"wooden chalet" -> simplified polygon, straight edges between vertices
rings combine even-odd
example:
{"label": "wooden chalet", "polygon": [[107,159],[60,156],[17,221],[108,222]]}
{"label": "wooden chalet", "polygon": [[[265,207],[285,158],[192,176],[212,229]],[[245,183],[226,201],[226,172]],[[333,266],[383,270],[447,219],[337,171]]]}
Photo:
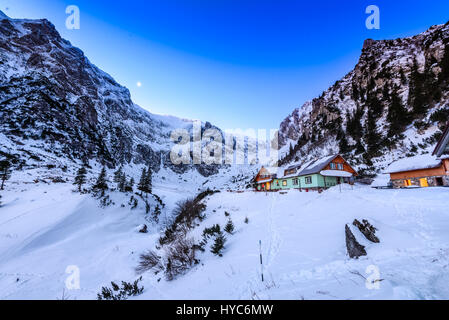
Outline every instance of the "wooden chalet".
{"label": "wooden chalet", "polygon": [[300,164],[293,164],[286,168],[266,168],[262,167],[255,179],[257,191],[277,191],[289,189],[296,189],[308,191],[311,190],[322,190],[343,183],[350,183],[352,184],[357,173],[341,155],[334,155],[310,161]]}

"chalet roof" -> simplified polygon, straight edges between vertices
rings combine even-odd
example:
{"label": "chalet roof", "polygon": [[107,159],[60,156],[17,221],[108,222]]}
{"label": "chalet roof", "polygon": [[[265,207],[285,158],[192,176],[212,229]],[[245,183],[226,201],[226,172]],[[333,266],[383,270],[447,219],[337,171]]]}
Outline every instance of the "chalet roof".
{"label": "chalet roof", "polygon": [[423,169],[427,169],[439,167],[442,161],[435,156],[428,154],[424,155],[419,155],[411,157],[404,158],[396,161],[391,164],[386,169],[385,173],[394,173],[410,171]]}
{"label": "chalet roof", "polygon": [[[280,168],[277,174],[277,179],[296,177],[313,174],[319,173],[331,162],[339,155],[332,155],[308,161],[302,164],[298,163],[293,164],[288,167],[284,169]],[[295,172],[284,176],[285,171],[295,169],[297,170]]]}
{"label": "chalet roof", "polygon": [[432,155],[441,156],[445,151],[449,151],[449,121],[444,132],[437,144],[437,145],[434,150]]}
{"label": "chalet roof", "polygon": [[276,167],[264,167],[264,166],[258,171],[261,172],[259,171],[263,169],[267,170],[268,173],[272,175],[274,175],[278,173],[278,169],[280,168]]}
{"label": "chalet roof", "polygon": [[306,163],[302,166],[301,167],[297,173],[297,175],[301,176],[306,175],[318,173],[324,169],[329,163],[335,159],[338,155],[333,155],[310,161]]}

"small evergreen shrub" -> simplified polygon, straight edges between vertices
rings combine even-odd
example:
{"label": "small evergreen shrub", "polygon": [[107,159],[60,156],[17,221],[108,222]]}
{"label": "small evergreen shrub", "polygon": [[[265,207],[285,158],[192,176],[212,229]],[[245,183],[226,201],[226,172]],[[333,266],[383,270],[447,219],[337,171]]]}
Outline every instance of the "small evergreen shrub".
{"label": "small evergreen shrub", "polygon": [[143,286],[139,287],[139,283],[142,279],[142,276],[132,283],[121,281],[121,287],[115,283],[111,281],[111,288],[107,287],[102,287],[101,293],[97,293],[97,300],[126,300],[128,297],[140,295],[143,292],[144,288]]}
{"label": "small evergreen shrub", "polygon": [[224,229],[228,234],[232,234],[233,233],[235,228],[233,223],[231,219],[229,219]]}
{"label": "small evergreen shrub", "polygon": [[226,239],[223,233],[220,231],[217,235],[211,248],[211,252],[215,255],[222,256],[222,250],[226,247],[224,247],[226,240]]}

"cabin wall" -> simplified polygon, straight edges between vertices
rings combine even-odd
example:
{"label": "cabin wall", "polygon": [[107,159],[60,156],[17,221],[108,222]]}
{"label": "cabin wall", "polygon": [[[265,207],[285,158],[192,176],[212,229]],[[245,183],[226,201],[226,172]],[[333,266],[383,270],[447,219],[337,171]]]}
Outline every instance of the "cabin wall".
{"label": "cabin wall", "polygon": [[444,168],[442,164],[441,166],[437,168],[427,169],[414,170],[402,172],[395,173],[391,173],[390,176],[391,180],[407,179],[414,178],[419,178],[437,176],[441,176],[446,175],[446,170],[445,172]]}
{"label": "cabin wall", "polygon": [[449,186],[449,160],[445,159],[440,167],[436,168],[428,169],[414,170],[390,174],[390,179],[394,188],[401,188],[413,186],[423,187],[442,186]]}
{"label": "cabin wall", "polygon": [[[343,164],[343,171],[349,172],[353,174],[353,175],[357,175],[356,171],[340,156],[337,156],[331,163],[338,163]],[[330,162],[323,170],[331,170]]]}

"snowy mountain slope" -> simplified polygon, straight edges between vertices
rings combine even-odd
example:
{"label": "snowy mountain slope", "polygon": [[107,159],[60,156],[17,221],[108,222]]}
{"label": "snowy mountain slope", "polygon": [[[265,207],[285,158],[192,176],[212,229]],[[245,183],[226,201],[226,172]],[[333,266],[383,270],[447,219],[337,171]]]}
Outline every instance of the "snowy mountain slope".
{"label": "snowy mountain slope", "polygon": [[449,82],[449,23],[442,25],[434,26],[421,34],[413,37],[391,40],[366,40],[359,61],[353,70],[327,90],[319,97],[307,102],[300,108],[295,109],[280,125],[279,138],[283,159],[282,163],[340,152],[346,154],[362,173],[371,174],[379,172],[394,160],[408,154],[425,153],[433,148],[449,116],[449,93],[447,89]]}
{"label": "snowy mountain slope", "polygon": [[[207,250],[196,254],[201,263],[172,282],[150,271],[143,274],[144,293],[136,299],[448,299],[449,293],[446,287],[449,245],[447,207],[449,203],[446,188],[404,190],[374,190],[370,188],[356,186],[331,189],[320,194],[292,191],[287,194],[243,193],[222,192],[206,198],[206,219],[189,233],[196,241],[200,240],[203,229],[217,223],[223,227],[228,219],[223,212],[228,211],[235,226],[234,235],[228,235],[222,257],[215,256]],[[156,246],[160,230],[157,225],[150,225],[148,234],[137,233],[138,225],[147,222],[141,210],[131,210],[127,204],[124,209],[118,205],[128,200],[117,192],[110,195],[117,205],[102,209],[91,196],[72,194],[73,186],[66,184],[25,183],[26,177],[15,175],[13,182],[4,194],[4,205],[0,219],[0,299],[61,299],[63,294],[67,299],[95,299],[102,286],[108,285],[110,281],[134,281],[138,276],[133,269],[137,266],[139,254]],[[354,261],[347,256],[344,237],[344,226],[355,219],[368,219],[378,230],[380,244],[367,243],[358,232],[357,237],[365,246],[369,255]],[[195,193],[188,185],[182,186],[156,183],[155,192],[170,200],[166,203],[173,207],[173,202]],[[66,268],[75,264],[80,270],[80,290],[65,290]],[[372,264],[379,269],[381,281],[379,291],[366,288],[365,281],[371,274],[366,270]],[[262,243],[265,283],[260,282],[259,239]]]}
{"label": "snowy mountain slope", "polygon": [[[170,139],[170,133],[176,129],[185,129],[191,133],[193,129],[193,121],[169,116],[154,115],[135,105],[132,101],[128,90],[120,85],[110,76],[88,61],[80,49],[74,47],[66,40],[62,39],[52,24],[46,20],[10,19],[3,15],[0,21],[0,138],[1,144],[0,155],[12,159],[16,166],[40,166],[65,159],[71,162],[85,162],[92,159],[111,168],[120,164],[141,165],[150,165],[154,171],[158,171],[162,164],[178,173],[183,173],[193,168],[205,176],[218,173],[220,166],[196,165],[175,165],[170,161],[169,152],[174,144]],[[202,131],[211,128],[219,129],[206,122],[201,124]]]}

